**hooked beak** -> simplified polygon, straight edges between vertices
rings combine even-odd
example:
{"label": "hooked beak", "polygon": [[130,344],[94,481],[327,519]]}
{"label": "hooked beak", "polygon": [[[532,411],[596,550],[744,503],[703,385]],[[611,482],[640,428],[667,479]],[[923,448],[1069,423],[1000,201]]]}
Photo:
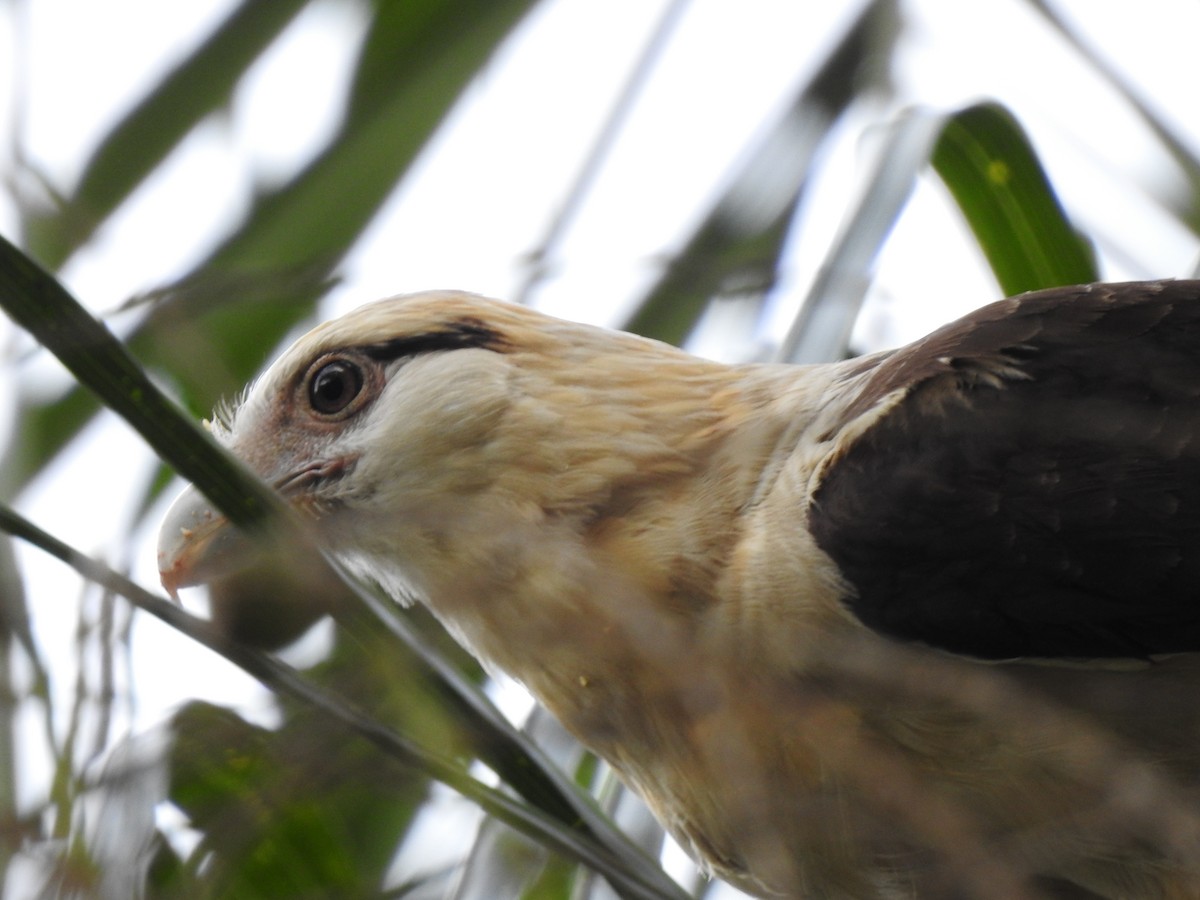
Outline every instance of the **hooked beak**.
{"label": "hooked beak", "polygon": [[177,601],[179,589],[206,583],[239,570],[253,561],[254,542],[222,514],[194,487],[189,485],[178,497],[168,511],[160,529],[157,556],[162,586]]}
{"label": "hooked beak", "polygon": [[[213,582],[220,578],[236,574],[261,562],[266,555],[274,554],[295,560],[312,558],[312,547],[296,546],[297,531],[288,527],[278,531],[269,527],[264,534],[251,535],[234,525],[193,486],[188,486],[170,507],[160,528],[157,557],[162,586],[176,600],[179,589]],[[321,507],[312,494],[312,486],[342,477],[352,470],[357,457],[347,456],[313,462],[299,467],[276,481],[275,485],[294,510],[307,514],[300,519],[319,519]]]}
{"label": "hooked beak", "polygon": [[176,500],[167,513],[159,534],[158,561],[162,585],[177,602],[179,589],[202,584],[208,587],[209,619],[219,632],[237,641],[266,650],[275,650],[293,642],[321,617],[333,613],[352,596],[313,542],[314,534],[300,521],[248,532],[238,528],[212,506],[196,488],[189,486]]}

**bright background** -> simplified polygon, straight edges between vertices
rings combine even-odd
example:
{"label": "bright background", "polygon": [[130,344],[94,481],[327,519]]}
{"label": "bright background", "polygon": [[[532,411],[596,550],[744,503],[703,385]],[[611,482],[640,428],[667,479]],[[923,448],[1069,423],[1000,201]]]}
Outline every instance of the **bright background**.
{"label": "bright background", "polygon": [[[625,324],[716,202],[722,203],[790,103],[864,5],[759,0],[682,2],[546,0],[531,7],[476,73],[334,271],[340,281],[320,298],[319,319],[383,295],[451,286],[530,303],[556,315],[613,326]],[[894,123],[913,108],[948,113],[981,99],[1002,102],[1026,131],[1069,218],[1095,247],[1100,275],[1109,280],[1188,276],[1197,265],[1197,117],[1194,60],[1200,8],[1186,0],[1075,0],[1051,4],[1064,35],[1036,3],[1019,0],[910,0],[897,4],[899,28],[877,63],[891,78],[866,85],[822,138],[768,291],[743,291],[753,302],[719,306],[687,338],[693,350],[733,361],[770,356],[794,320],[865,187],[884,167],[876,156]],[[346,98],[375,5],[365,0],[313,0],[247,69],[220,107],[201,120],[68,258],[48,262],[70,291],[121,335],[134,333],[148,304],[121,311],[131,298],[166,297],[254,213],[259,195],[294,182],[339,132]],[[74,575],[27,547],[17,547],[15,575],[49,687],[41,696],[26,652],[9,651],[10,678],[18,701],[5,731],[17,755],[6,776],[16,794],[5,801],[22,837],[8,848],[7,897],[31,896],[81,822],[78,809],[53,790],[79,793],[113,746],[129,735],[159,734],[173,712],[197,697],[237,710],[258,724],[278,724],[279,708],[255,681],[155,620],[138,615],[114,651],[113,698],[94,697],[97,600]],[[45,262],[90,158],[121,117],[242,3],[197,0],[9,0],[0,7],[0,232]],[[157,462],[130,429],[103,413],[28,481],[8,479],[6,497],[48,531],[154,585],[153,533],[171,489],[142,510]],[[856,352],[896,345],[1003,294],[941,181],[926,165],[879,254],[860,273],[865,301],[851,341]],[[64,396],[71,377],[14,327],[0,321],[9,389],[0,400],[12,461],[25,434],[28,409]],[[150,359],[151,369],[199,415],[219,399]],[[752,189],[736,193],[737,202],[770,204],[786,189],[760,164]],[[255,350],[262,363],[311,319],[299,314]],[[532,256],[567,203],[572,211],[540,270]],[[327,629],[287,658],[307,666],[334,642]],[[618,124],[605,124],[640,60],[646,67]],[[182,817],[160,802],[159,819],[183,848]],[[91,753],[64,747],[73,728],[95,741]],[[598,145],[605,149],[582,191],[575,181]],[[332,190],[324,206],[332,218],[343,195]],[[645,55],[655,29],[663,29],[657,52]]]}

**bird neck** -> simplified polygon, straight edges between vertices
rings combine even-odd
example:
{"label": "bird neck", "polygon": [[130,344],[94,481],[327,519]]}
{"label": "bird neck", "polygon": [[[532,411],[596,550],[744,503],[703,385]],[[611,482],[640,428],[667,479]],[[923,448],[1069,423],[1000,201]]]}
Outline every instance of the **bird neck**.
{"label": "bird neck", "polygon": [[[710,670],[711,621],[766,623],[721,586],[731,566],[748,564],[747,532],[796,443],[829,395],[824,371],[787,367],[728,367],[690,362],[685,378],[631,407],[593,391],[590,403],[548,405],[542,393],[536,410],[517,410],[509,417],[521,425],[522,454],[503,469],[504,477],[461,507],[452,527],[414,557],[436,560],[424,594],[433,611],[485,663],[522,681],[580,736],[596,747],[615,716],[627,722],[629,710],[645,710],[647,741],[662,710],[709,690],[694,673]],[[549,424],[538,440],[529,440],[530,425],[542,418]],[[621,378],[608,378],[609,390],[622,395]]]}

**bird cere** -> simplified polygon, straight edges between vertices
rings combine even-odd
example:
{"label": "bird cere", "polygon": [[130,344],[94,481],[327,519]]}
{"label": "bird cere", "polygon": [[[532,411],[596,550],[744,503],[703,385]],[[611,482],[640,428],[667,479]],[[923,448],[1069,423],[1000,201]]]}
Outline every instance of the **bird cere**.
{"label": "bird cere", "polygon": [[[317,328],[284,352],[212,434],[312,520],[331,554],[403,603],[424,602],[485,665],[517,678],[645,799],[667,830],[713,874],[759,896],[848,897],[1034,896],[1132,898],[1200,896],[1199,820],[1192,809],[1200,758],[1200,281],[1167,281],[1059,288],[996,302],[901,349],[822,366],[722,365],[651,340],[559,320],[513,305],[456,292],[423,293],[376,302]],[[169,511],[159,543],[163,584],[172,592],[220,572],[238,533],[192,488]]]}

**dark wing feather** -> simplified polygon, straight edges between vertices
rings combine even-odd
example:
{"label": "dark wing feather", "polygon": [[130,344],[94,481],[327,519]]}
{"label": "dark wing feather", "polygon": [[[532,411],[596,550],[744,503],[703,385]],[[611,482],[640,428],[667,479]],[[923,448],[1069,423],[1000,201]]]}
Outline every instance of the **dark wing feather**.
{"label": "dark wing feather", "polygon": [[1155,282],[1051,290],[997,303],[881,360],[851,411],[861,415],[900,389],[907,394],[831,462],[814,496],[808,524],[819,545],[833,558],[855,590],[846,603],[865,625],[892,636],[987,659],[1127,657],[1200,650],[1200,282]]}

